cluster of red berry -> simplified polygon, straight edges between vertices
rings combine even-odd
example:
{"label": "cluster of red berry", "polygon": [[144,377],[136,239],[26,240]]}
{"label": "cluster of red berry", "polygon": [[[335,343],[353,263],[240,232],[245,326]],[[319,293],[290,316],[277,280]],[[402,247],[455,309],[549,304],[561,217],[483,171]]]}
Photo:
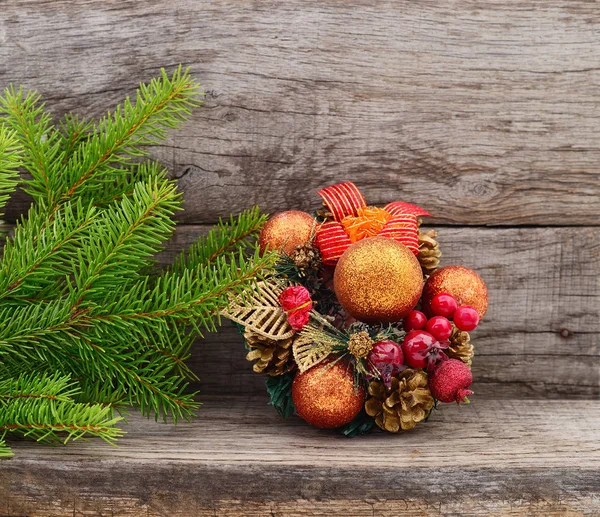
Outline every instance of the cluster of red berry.
{"label": "cluster of red berry", "polygon": [[475,308],[465,305],[458,306],[456,299],[448,293],[439,293],[431,300],[430,307],[432,317],[428,319],[423,312],[415,310],[411,311],[404,321],[404,328],[407,334],[402,344],[402,349],[406,364],[414,368],[433,368],[441,361],[447,359],[446,354],[442,351],[448,347],[448,341],[452,333],[452,320],[457,328],[464,331],[473,331],[479,323],[479,314]]}

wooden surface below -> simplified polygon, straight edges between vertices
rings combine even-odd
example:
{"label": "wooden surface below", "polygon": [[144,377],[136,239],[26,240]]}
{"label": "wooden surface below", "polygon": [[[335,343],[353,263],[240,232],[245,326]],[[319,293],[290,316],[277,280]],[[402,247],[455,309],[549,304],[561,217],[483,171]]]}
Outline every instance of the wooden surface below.
{"label": "wooden surface below", "polygon": [[[0,21],[0,86],[17,83],[40,91],[56,115],[69,110],[98,117],[133,91],[139,82],[155,76],[161,66],[171,69],[181,62],[191,66],[207,92],[205,108],[198,110],[185,128],[151,153],[167,165],[186,191],[186,209],[181,218],[190,223],[214,222],[216,218],[258,204],[268,211],[314,208],[317,188],[343,180],[356,180],[372,204],[404,199],[422,205],[435,215],[435,222],[469,225],[597,225],[600,211],[600,151],[598,107],[600,103],[600,11],[594,2],[557,0],[444,2],[299,0],[252,2],[236,0],[204,1],[56,0],[49,4],[44,0],[3,0]],[[24,209],[23,197],[10,210],[13,218]]]}
{"label": "wooden surface below", "polygon": [[114,450],[99,442],[44,449],[30,443],[17,443],[18,456],[0,465],[0,515],[17,516],[117,515],[174,516],[235,515],[357,515],[506,515],[511,512],[537,516],[594,514],[600,511],[600,492],[599,403],[588,401],[491,401],[466,407],[446,405],[434,413],[429,422],[406,434],[395,436],[381,433],[350,439],[325,431],[316,430],[295,417],[283,421],[266,403],[266,397],[218,397],[206,403],[197,422],[175,426],[158,425],[134,415],[119,448]]}

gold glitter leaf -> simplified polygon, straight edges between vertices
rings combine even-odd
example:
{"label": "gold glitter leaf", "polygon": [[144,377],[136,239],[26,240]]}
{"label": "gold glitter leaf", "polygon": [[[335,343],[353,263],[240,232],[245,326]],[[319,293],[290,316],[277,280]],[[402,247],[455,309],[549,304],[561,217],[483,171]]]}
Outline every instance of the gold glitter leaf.
{"label": "gold glitter leaf", "polygon": [[293,355],[299,371],[301,373],[322,362],[331,354],[332,350],[331,346],[326,343],[314,341],[307,336],[301,336],[296,338],[293,344]]}
{"label": "gold glitter leaf", "polygon": [[274,279],[258,282],[256,291],[242,297],[231,297],[228,308],[222,311],[221,315],[243,326],[257,335],[273,340],[285,340],[291,338],[295,333],[288,322],[286,312],[280,307],[279,296],[284,288],[281,282]]}

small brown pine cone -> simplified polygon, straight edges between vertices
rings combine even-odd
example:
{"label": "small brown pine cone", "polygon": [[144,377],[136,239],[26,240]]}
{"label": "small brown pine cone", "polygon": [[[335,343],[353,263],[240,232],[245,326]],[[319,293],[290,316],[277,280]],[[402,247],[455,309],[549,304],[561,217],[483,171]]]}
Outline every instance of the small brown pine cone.
{"label": "small brown pine cone", "polygon": [[389,432],[396,433],[401,430],[405,431],[413,428],[428,416],[434,404],[434,400],[428,387],[428,381],[427,374],[421,370],[407,369],[392,378],[391,389],[387,390],[382,381],[373,381],[369,384],[368,391],[370,396],[365,403],[365,409],[368,415],[374,417],[376,423],[380,428]]}
{"label": "small brown pine cone", "polygon": [[293,337],[281,340],[274,340],[264,337],[249,330],[245,330],[244,336],[247,346],[251,349],[246,356],[247,361],[254,361],[253,370],[257,373],[264,373],[270,376],[277,376],[288,372],[295,368],[292,352],[292,347]]}
{"label": "small brown pine cone", "polygon": [[311,271],[315,272],[320,271],[322,264],[320,252],[311,242],[297,247],[290,256],[296,267],[305,274]]}
{"label": "small brown pine cone", "polygon": [[432,229],[427,231],[423,231],[419,230],[418,240],[419,244],[419,252],[417,257],[422,268],[424,275],[429,276],[436,270],[440,262],[440,258],[442,254],[438,243],[436,239],[437,235],[437,231]]}
{"label": "small brown pine cone", "polygon": [[474,354],[474,349],[473,345],[470,341],[470,336],[468,332],[462,331],[453,325],[453,330],[449,340],[450,342],[448,349],[446,350],[446,354],[451,358],[457,359],[463,362],[468,366],[471,367]]}

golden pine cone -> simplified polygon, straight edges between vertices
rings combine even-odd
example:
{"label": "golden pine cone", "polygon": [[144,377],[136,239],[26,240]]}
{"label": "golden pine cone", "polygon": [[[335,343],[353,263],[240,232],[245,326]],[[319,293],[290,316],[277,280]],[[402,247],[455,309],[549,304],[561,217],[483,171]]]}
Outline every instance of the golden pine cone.
{"label": "golden pine cone", "polygon": [[373,348],[374,342],[366,331],[361,331],[351,335],[349,340],[348,347],[348,351],[358,359],[366,358]]}
{"label": "golden pine cone", "polygon": [[373,381],[369,384],[368,391],[370,396],[365,403],[365,410],[369,416],[375,417],[375,422],[380,428],[389,432],[396,433],[401,430],[405,431],[413,428],[428,416],[434,404],[434,399],[428,387],[428,381],[427,374],[421,370],[407,369],[392,378],[391,389],[387,390],[382,381]]}
{"label": "golden pine cone", "polygon": [[463,362],[468,366],[471,367],[474,354],[474,349],[473,345],[470,341],[470,336],[468,332],[462,331],[455,326],[453,326],[453,330],[449,340],[450,342],[448,349],[446,350],[446,354],[451,358],[457,359]]}
{"label": "golden pine cone", "polygon": [[293,337],[281,340],[273,340],[260,335],[250,330],[246,330],[244,336],[247,346],[251,349],[246,356],[247,361],[255,361],[253,368],[254,372],[259,373],[264,373],[270,376],[277,376],[291,371],[295,366],[292,353],[292,347]]}
{"label": "golden pine cone", "polygon": [[429,276],[436,270],[440,262],[440,258],[442,255],[439,245],[436,239],[437,235],[437,231],[432,229],[424,232],[419,229],[418,239],[419,245],[419,252],[417,257],[423,271],[424,275]]}

